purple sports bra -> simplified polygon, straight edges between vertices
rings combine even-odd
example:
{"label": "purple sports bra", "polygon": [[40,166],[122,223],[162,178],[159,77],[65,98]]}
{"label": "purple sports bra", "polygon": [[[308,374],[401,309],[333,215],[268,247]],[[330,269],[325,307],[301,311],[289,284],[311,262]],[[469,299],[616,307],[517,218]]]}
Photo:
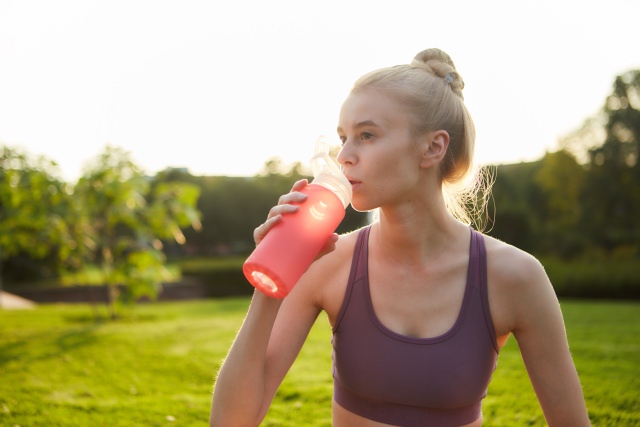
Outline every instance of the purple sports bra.
{"label": "purple sports bra", "polygon": [[471,229],[471,246],[466,288],[458,318],[450,330],[442,335],[431,338],[413,338],[396,333],[385,327],[376,316],[370,297],[368,275],[368,239],[370,226],[359,232],[344,300],[333,329],[333,358],[334,398],[343,408],[368,419],[404,427],[436,426],[440,427],[457,426],[472,422],[481,416],[481,405],[497,361],[498,349],[487,297],[486,254],[482,235]]}

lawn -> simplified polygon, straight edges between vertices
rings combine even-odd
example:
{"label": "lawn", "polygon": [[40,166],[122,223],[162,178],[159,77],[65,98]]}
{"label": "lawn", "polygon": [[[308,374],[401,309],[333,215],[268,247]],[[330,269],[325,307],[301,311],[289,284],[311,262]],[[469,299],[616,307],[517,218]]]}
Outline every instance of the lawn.
{"label": "lawn", "polygon": [[[248,303],[247,297],[186,302],[140,304],[134,318],[112,322],[95,322],[93,307],[86,305],[44,305],[33,310],[0,312],[0,426],[201,426],[207,424],[213,378],[241,322]],[[640,426],[640,302],[566,301],[562,303],[574,358],[581,377],[592,422],[596,426]],[[331,375],[330,329],[325,317],[320,317],[301,354],[283,384],[263,426],[330,426]],[[501,353],[497,370],[484,405],[485,427],[544,426],[544,421],[518,354],[515,341],[511,339]]]}

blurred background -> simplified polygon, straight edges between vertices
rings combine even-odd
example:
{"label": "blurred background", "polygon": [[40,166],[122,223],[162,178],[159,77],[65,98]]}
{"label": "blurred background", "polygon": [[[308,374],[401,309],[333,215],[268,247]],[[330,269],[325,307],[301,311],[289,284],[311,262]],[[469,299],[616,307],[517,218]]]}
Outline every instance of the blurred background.
{"label": "blurred background", "polygon": [[[593,424],[601,426],[640,426],[639,376],[640,335],[640,57],[637,32],[640,1],[399,1],[357,0],[295,1],[113,0],[0,0],[0,425],[130,426],[204,425],[208,416],[213,378],[242,321],[253,289],[241,273],[242,264],[253,248],[252,231],[298,178],[310,177],[308,163],[318,136],[334,138],[339,108],[355,79],[370,70],[408,62],[424,48],[439,47],[450,54],[465,82],[465,101],[477,126],[477,161],[494,187],[478,195],[487,200],[488,211],[473,218],[476,228],[534,254],[543,264],[562,303],[570,342]],[[328,322],[319,320],[276,398],[264,426],[331,426],[331,360]],[[501,351],[500,364],[483,407],[486,426],[546,425],[513,339]],[[349,208],[338,232],[348,232],[369,223],[370,217]]]}
{"label": "blurred background", "polygon": [[[310,175],[306,166],[318,136],[334,137],[339,107],[355,78],[372,69],[407,62],[422,49],[435,46],[449,52],[466,82],[465,99],[478,127],[477,160],[495,179],[487,218],[479,218],[486,232],[533,253],[543,259],[560,295],[637,297],[640,202],[638,152],[640,133],[640,57],[630,17],[640,14],[639,2],[619,0],[606,3],[562,2],[401,2],[392,9],[377,1],[304,3],[289,1],[264,2],[144,1],[0,1],[0,242],[3,288],[39,299],[27,289],[108,283],[112,297],[123,295],[115,287],[123,284],[129,299],[159,296],[163,283],[181,283],[224,258],[231,271],[216,280],[207,280],[205,295],[250,292],[239,273],[239,263],[252,247],[252,230],[295,179]],[[367,222],[367,215],[350,211],[340,231],[351,230]]]}
{"label": "blurred background", "polygon": [[63,178],[71,182],[79,178],[86,164],[110,143],[130,150],[135,162],[151,175],[168,167],[185,167],[194,175],[252,176],[260,171],[267,160],[277,156],[286,163],[307,162],[319,134],[335,137],[339,108],[355,79],[373,69],[409,62],[420,50],[436,46],[450,53],[465,81],[465,99],[478,127],[478,162],[505,163],[534,160],[557,148],[557,140],[581,126],[584,120],[600,111],[616,76],[640,66],[633,19],[640,11],[638,1],[616,0],[606,3],[572,1],[507,2],[498,0],[437,2],[401,1],[391,9],[386,2],[360,0],[311,2],[279,1],[159,1],[1,0],[0,9],[0,141],[55,161]]}

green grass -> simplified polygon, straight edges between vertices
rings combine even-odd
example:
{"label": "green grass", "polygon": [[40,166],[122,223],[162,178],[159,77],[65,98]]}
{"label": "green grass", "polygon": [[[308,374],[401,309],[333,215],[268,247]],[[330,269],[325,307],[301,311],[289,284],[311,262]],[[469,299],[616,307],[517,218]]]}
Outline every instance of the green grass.
{"label": "green grass", "polygon": [[[105,323],[95,322],[93,310],[89,305],[46,305],[30,311],[0,311],[0,426],[201,426],[207,424],[213,379],[236,333],[248,304],[247,298],[187,302],[142,304],[136,308],[134,319]],[[581,378],[591,418],[595,426],[640,426],[640,302],[562,301],[571,346]],[[302,352],[283,384],[263,426],[330,426],[331,376],[330,329],[324,315],[314,327]],[[510,340],[501,353],[497,370],[484,405],[485,427],[544,426],[544,420],[528,380],[514,340]]]}

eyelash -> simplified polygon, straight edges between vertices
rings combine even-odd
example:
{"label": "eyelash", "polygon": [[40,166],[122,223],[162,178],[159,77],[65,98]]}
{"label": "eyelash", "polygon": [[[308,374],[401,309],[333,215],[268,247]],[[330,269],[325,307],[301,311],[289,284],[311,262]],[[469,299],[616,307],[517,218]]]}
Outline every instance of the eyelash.
{"label": "eyelash", "polygon": [[[374,134],[370,132],[362,132],[361,134],[360,132],[359,139],[362,140],[369,140],[373,138],[374,138]],[[342,145],[344,145],[346,143],[346,139],[348,139],[344,136],[340,136],[340,140],[342,141]]]}

